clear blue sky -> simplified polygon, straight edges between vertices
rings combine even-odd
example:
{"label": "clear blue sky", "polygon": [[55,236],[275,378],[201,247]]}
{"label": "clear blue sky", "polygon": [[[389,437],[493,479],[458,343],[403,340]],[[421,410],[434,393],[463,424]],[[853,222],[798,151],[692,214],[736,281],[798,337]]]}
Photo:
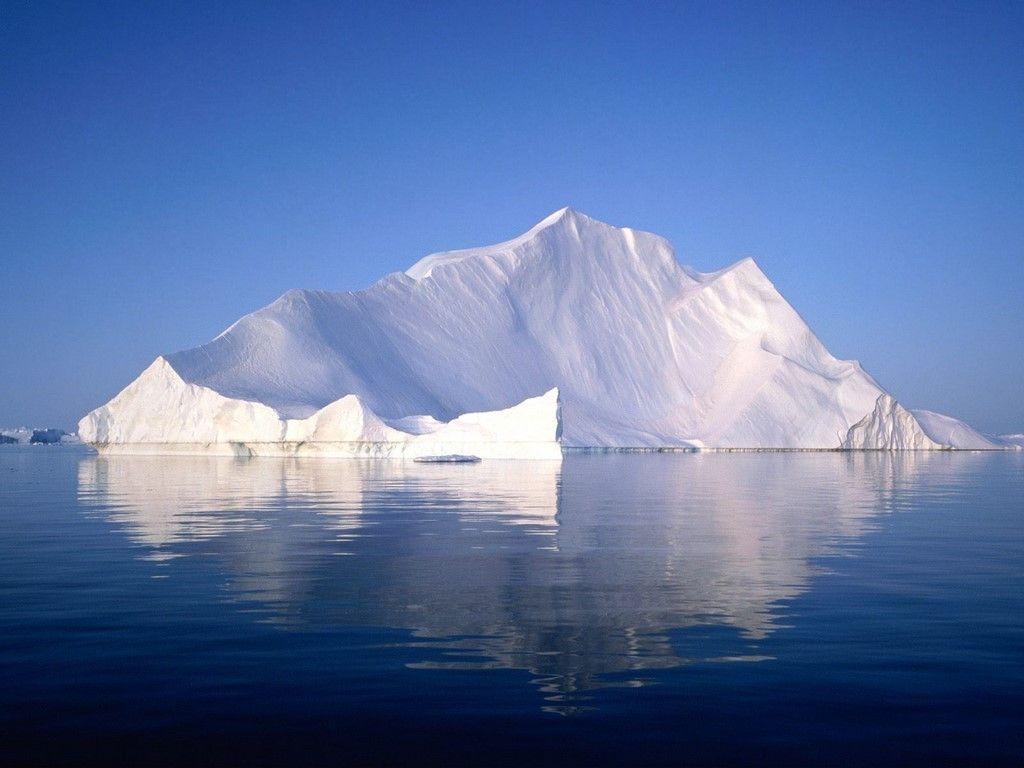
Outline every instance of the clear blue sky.
{"label": "clear blue sky", "polygon": [[495,242],[518,233],[565,204],[612,223],[656,231],[674,242],[681,261],[707,271],[753,255],[835,355],[858,360],[906,405],[949,412],[991,432],[1024,431],[1024,3],[716,3],[344,4],[196,3],[54,4],[6,0],[0,20],[0,424],[69,425],[119,390],[158,354],[196,345],[291,287],[356,290],[432,251]]}

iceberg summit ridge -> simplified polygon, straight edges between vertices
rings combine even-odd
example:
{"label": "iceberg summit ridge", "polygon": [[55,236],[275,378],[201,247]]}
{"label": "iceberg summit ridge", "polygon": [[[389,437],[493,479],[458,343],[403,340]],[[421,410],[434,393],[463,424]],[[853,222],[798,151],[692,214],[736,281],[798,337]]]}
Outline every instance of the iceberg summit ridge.
{"label": "iceberg summit ridge", "polygon": [[877,449],[1002,448],[1014,442],[983,436],[952,417],[902,408],[857,362],[835,359],[751,257],[706,274],[680,265],[669,242],[655,234],[610,225],[564,207],[516,238],[494,245],[433,254],[359,292],[293,291],[241,319],[205,345],[160,357],[112,400],[81,419],[81,438],[106,452],[185,451],[410,457],[455,454],[495,458],[558,458],[562,448]]}

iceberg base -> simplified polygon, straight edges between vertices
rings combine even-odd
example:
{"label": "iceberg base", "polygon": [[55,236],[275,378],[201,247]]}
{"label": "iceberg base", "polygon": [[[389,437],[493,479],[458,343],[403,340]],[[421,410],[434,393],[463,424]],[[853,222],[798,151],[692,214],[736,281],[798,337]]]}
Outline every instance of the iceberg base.
{"label": "iceberg base", "polygon": [[421,444],[405,442],[238,442],[216,443],[90,443],[93,448],[105,455],[198,455],[231,456],[240,458],[259,457],[285,458],[290,457],[361,458],[411,460],[421,457],[452,454],[473,455],[482,459],[521,460],[545,460],[560,461],[562,457],[561,446],[552,442],[462,442]]}

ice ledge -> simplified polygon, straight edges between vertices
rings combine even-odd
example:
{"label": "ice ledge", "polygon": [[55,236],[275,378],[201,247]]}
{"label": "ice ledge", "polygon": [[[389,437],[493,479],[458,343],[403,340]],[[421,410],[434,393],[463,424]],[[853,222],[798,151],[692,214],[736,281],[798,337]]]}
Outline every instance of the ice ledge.
{"label": "ice ledge", "polygon": [[958,419],[928,410],[913,410],[913,414],[924,430],[932,439],[958,449],[971,450],[1003,450],[1014,447],[1007,442],[996,438],[984,435]]}
{"label": "ice ledge", "polygon": [[146,371],[107,404],[91,412],[78,423],[82,440],[105,453],[210,453],[228,455],[307,455],[404,458],[444,454],[471,454],[483,458],[560,459],[561,416],[557,388],[503,410],[464,414],[444,424],[424,417],[413,417],[420,428],[413,434],[387,424],[354,395],[346,395],[304,419],[283,419],[274,409],[262,403],[226,397],[210,388],[184,381],[165,358],[159,357]]}

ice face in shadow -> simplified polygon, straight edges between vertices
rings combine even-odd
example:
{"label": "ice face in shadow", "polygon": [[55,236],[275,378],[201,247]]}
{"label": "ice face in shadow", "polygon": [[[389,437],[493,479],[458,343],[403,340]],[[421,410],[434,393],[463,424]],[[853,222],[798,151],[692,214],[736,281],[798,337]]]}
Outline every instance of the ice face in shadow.
{"label": "ice face in shadow", "polygon": [[[587,691],[606,685],[643,685],[646,671],[697,662],[755,661],[765,656],[761,645],[784,622],[787,602],[809,590],[826,556],[852,553],[877,515],[899,510],[901,496],[925,468],[934,493],[942,493],[972,457],[938,453],[704,454],[568,456],[563,463],[488,462],[451,466],[374,461],[235,460],[215,457],[97,457],[82,461],[79,473],[79,500],[138,545],[139,553],[172,578],[190,555],[194,567],[215,568],[227,600],[245,614],[292,632],[342,627],[385,627],[407,631],[413,668],[529,669],[548,706],[567,712],[586,704]],[[699,627],[719,627],[733,638],[728,647],[711,644],[696,650],[679,641],[680,633]]]}

